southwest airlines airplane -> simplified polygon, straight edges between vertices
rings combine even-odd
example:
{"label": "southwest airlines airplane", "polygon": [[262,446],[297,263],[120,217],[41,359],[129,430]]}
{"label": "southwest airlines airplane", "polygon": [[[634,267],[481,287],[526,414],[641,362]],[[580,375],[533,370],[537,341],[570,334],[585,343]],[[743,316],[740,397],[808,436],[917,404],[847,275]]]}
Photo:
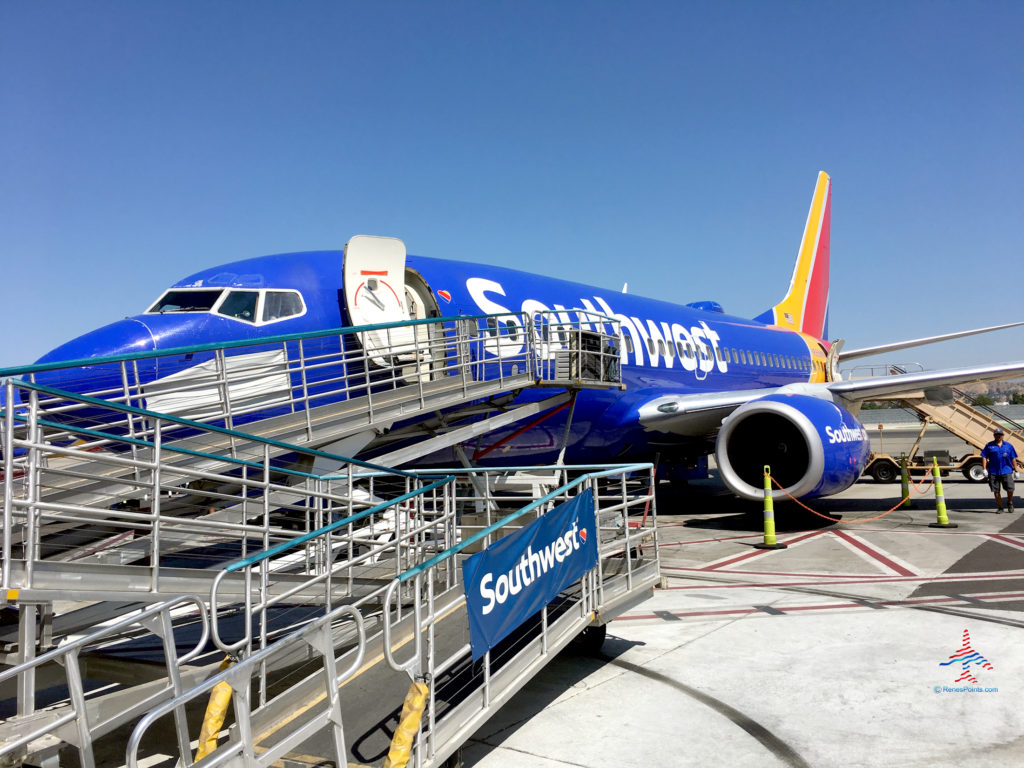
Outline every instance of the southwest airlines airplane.
{"label": "southwest airlines airplane", "polygon": [[[818,177],[792,277],[782,301],[751,320],[726,314],[716,301],[679,305],[498,267],[406,255],[404,244],[394,238],[354,237],[344,250],[264,256],[203,270],[170,287],[147,311],[80,336],[39,359],[44,363],[305,332],[415,318],[553,311],[589,323],[596,314],[618,321],[624,391],[584,390],[578,394],[568,432],[565,412],[544,425],[550,440],[526,432],[503,447],[500,464],[554,462],[564,446],[564,459],[574,464],[658,458],[662,478],[683,467],[699,465],[713,452],[725,485],[739,497],[761,498],[764,465],[769,464],[776,479],[795,497],[815,497],[841,492],[858,479],[869,455],[869,439],[857,416],[862,401],[878,397],[1024,373],[1024,363],[841,381],[837,362],[1005,327],[999,326],[844,352],[841,341],[829,342],[828,324],[831,181],[823,171]],[[75,391],[72,373],[41,381]],[[519,397],[540,400],[547,395],[528,390]]]}

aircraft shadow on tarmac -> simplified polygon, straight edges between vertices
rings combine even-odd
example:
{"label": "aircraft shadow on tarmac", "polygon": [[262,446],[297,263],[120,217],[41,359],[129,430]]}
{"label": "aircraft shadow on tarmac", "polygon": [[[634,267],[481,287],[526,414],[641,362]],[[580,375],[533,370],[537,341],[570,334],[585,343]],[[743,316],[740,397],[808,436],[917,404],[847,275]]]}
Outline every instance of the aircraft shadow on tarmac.
{"label": "aircraft shadow on tarmac", "polygon": [[589,653],[583,646],[571,644],[565,649],[520,691],[463,745],[464,767],[468,768],[491,749],[501,744],[532,718],[540,713],[558,698],[600,669],[632,648],[644,643],[608,635],[598,654]]}

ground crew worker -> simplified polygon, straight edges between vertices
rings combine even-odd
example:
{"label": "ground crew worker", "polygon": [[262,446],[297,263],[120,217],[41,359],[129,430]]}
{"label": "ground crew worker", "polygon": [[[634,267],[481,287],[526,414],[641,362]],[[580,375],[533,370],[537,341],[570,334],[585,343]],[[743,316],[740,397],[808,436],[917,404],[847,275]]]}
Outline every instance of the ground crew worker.
{"label": "ground crew worker", "polygon": [[1004,430],[1000,427],[996,427],[993,431],[993,441],[986,444],[981,453],[983,469],[987,472],[990,488],[993,492],[997,503],[997,514],[1003,512],[1003,505],[1001,495],[1001,487],[1007,491],[1008,499],[1008,510],[1011,514],[1015,510],[1013,501],[1015,482],[1015,471],[1018,464],[1017,454],[1012,444],[1004,442]]}

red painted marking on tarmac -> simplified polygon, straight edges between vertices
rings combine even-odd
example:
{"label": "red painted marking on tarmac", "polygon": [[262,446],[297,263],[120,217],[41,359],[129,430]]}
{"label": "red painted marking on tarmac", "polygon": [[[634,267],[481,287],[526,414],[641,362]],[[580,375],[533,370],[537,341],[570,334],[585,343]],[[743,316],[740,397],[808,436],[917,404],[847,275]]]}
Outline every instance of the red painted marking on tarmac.
{"label": "red painted marking on tarmac", "polygon": [[872,547],[843,531],[835,530],[834,535],[847,542],[856,548],[865,553],[870,557],[886,566],[889,569],[903,576],[913,576],[917,575],[912,571],[895,562],[888,557],[881,551]]}
{"label": "red painted marking on tarmac", "polygon": [[1024,541],[1020,541],[1010,537],[999,534],[991,534],[989,538],[1016,548],[1024,549]]}
{"label": "red painted marking on tarmac", "polygon": [[[754,534],[747,534],[749,535],[712,538],[699,540],[664,543],[659,543],[659,548],[675,546],[684,546],[692,544],[709,543],[748,539],[761,539],[764,535]],[[663,527],[659,524],[659,530]]]}
{"label": "red painted marking on tarmac", "polygon": [[[664,612],[676,617],[687,617],[704,616],[727,615],[761,613],[762,612],[754,608],[739,608],[735,609],[727,609],[715,611],[673,612]],[[659,619],[662,617],[654,614],[645,615],[629,615],[616,617],[613,621],[621,621]]]}
{"label": "red painted marking on tarmac", "polygon": [[[752,575],[805,578],[809,577],[830,578],[885,579],[886,574],[854,574],[832,573],[822,573],[804,572],[798,573],[766,571],[757,571],[734,569],[729,569],[730,574]],[[663,566],[666,568],[670,566]]]}
{"label": "red painted marking on tarmac", "polygon": [[[780,550],[762,550],[758,549],[737,556],[727,560],[702,567],[698,570],[705,571],[710,571],[722,568],[722,567],[770,552]],[[815,531],[808,534],[785,540],[779,539],[779,542],[789,545],[821,535],[827,531]]]}
{"label": "red painted marking on tarmac", "polygon": [[[704,590],[763,587],[810,586],[858,584],[930,582],[951,581],[1012,580],[1024,578],[1024,571],[1012,571],[1010,572],[929,576],[895,577],[881,576],[831,579],[807,581],[757,582],[719,584],[669,586],[666,590],[684,590],[693,589]],[[671,566],[662,566],[663,571]],[[694,571],[698,569],[686,569]]]}
{"label": "red painted marking on tarmac", "polygon": [[977,536],[982,536],[989,535],[984,532],[978,531],[938,530],[908,530],[886,529],[857,528],[860,533],[874,532],[892,534],[928,535]]}
{"label": "red painted marking on tarmac", "polygon": [[[614,621],[649,620],[662,619],[666,612],[677,618],[748,614],[764,614],[758,608],[734,608],[709,611],[662,612],[662,616],[651,614],[627,615],[616,617]],[[876,600],[865,598],[870,602],[881,606],[892,607],[963,602],[959,597],[938,596],[903,600]],[[784,613],[802,611],[845,609],[853,608],[866,609],[863,603],[844,602],[825,604],[786,606],[772,605],[775,609]],[[1024,597],[1024,592],[1010,592],[1006,593],[976,593],[988,601],[1012,600]]]}

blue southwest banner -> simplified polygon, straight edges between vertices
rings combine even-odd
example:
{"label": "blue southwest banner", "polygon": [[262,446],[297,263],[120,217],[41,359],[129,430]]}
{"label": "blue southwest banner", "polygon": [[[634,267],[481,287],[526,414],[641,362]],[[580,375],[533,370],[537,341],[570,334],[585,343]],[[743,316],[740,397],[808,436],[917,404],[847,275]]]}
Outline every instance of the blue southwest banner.
{"label": "blue southwest banner", "polygon": [[467,559],[462,565],[469,621],[472,656],[476,660],[597,564],[597,539],[592,490],[587,489],[571,500],[555,508],[547,514]]}

